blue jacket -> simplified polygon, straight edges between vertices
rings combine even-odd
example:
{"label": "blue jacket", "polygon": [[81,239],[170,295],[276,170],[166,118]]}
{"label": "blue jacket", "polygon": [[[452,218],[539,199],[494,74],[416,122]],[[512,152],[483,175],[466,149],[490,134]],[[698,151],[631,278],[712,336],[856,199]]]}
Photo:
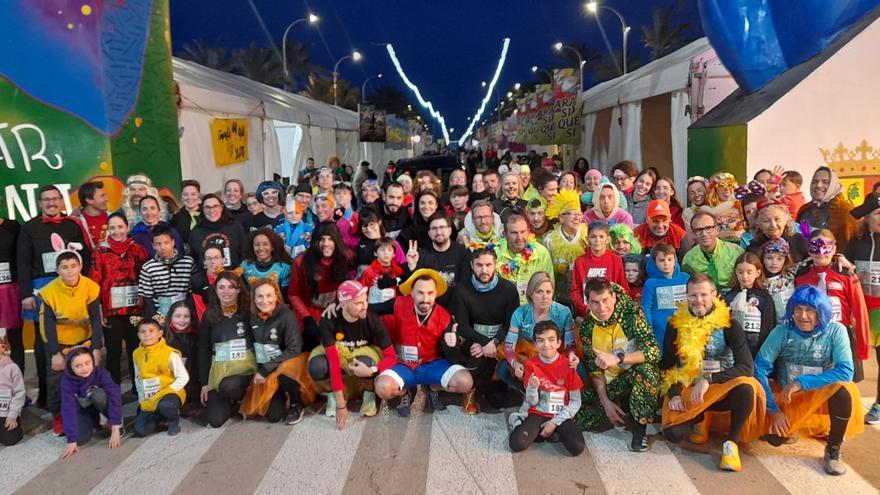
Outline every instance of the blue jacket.
{"label": "blue jacket", "polygon": [[660,272],[653,260],[649,258],[647,262],[646,271],[649,278],[645,281],[642,292],[642,304],[645,315],[649,320],[661,351],[663,351],[663,346],[668,320],[676,311],[673,288],[680,285],[676,299],[680,301],[684,299],[684,288],[690,277],[689,273],[682,272],[677,259],[672,277],[668,277]]}
{"label": "blue jacket", "polygon": [[90,376],[83,378],[65,372],[61,380],[61,414],[67,443],[76,443],[78,428],[77,414],[80,407],[76,397],[87,397],[89,389],[94,386],[105,391],[108,403],[107,417],[110,425],[122,425],[122,401],[120,387],[112,379],[109,372],[104,368],[96,366]]}

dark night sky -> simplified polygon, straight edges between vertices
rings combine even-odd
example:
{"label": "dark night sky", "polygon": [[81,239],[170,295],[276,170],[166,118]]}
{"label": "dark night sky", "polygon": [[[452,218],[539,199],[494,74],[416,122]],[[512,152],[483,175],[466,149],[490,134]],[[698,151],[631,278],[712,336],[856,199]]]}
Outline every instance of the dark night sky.
{"label": "dark night sky", "polygon": [[[392,43],[403,68],[422,93],[444,116],[448,126],[457,129],[452,138],[457,138],[467,126],[467,117],[473,115],[485,93],[479,82],[490,79],[497,63],[504,37],[511,37],[508,58],[497,87],[503,96],[513,84],[531,80],[530,66],[552,67],[562,65],[552,48],[554,42],[584,42],[606,53],[606,49],[594,18],[584,13],[583,2],[568,0],[336,0],[254,0],[272,36],[279,40],[288,23],[304,16],[310,10],[322,17],[318,27],[335,59],[328,55],[317,29],[304,23],[296,25],[289,37],[310,45],[313,62],[332,69],[335,60],[354,49],[360,50],[366,57],[357,65],[344,61],[340,69],[341,76],[359,85],[369,75],[384,73],[381,84],[390,83],[406,89],[396,73],[384,48],[373,43]],[[211,43],[236,48],[254,42],[267,46],[266,38],[246,0],[171,0],[171,25],[175,54],[189,39],[202,38]],[[692,38],[701,36],[696,0],[607,0],[606,4],[618,9],[632,28],[629,41],[631,48],[642,47],[640,24],[651,25],[652,8],[681,3],[676,20],[691,23],[686,35]],[[613,48],[621,45],[620,21],[610,12],[602,11],[600,17]],[[649,57],[645,50],[643,60]]]}

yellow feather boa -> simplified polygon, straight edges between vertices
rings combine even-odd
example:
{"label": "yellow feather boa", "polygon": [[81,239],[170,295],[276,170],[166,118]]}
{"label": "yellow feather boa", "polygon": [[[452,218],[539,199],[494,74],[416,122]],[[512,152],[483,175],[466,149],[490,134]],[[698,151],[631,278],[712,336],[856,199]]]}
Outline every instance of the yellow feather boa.
{"label": "yellow feather boa", "polygon": [[705,348],[709,335],[717,329],[723,329],[729,326],[731,319],[731,310],[717,295],[714,302],[715,307],[711,314],[703,318],[694,317],[688,309],[686,302],[679,303],[677,312],[669,319],[670,324],[677,330],[677,336],[675,342],[681,366],[664,371],[662,379],[661,390],[663,394],[667,393],[672,385],[680,384],[684,387],[692,385],[701,372]]}
{"label": "yellow feather boa", "polygon": [[587,228],[581,224],[578,228],[574,237],[571,241],[565,238],[561,231],[562,227],[560,226],[549,232],[544,239],[544,243],[548,249],[551,255],[555,270],[558,275],[566,275],[577,258],[584,254],[587,246]]}

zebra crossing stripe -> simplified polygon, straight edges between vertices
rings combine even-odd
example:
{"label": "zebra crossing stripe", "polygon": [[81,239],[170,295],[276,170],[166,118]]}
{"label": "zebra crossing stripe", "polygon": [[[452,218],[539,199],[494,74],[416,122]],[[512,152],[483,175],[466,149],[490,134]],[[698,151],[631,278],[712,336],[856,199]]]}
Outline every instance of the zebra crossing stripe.
{"label": "zebra crossing stripe", "polygon": [[855,438],[844,441],[842,448],[842,457],[844,461],[852,471],[857,473],[875,488],[875,490],[880,491],[880,463],[877,462],[878,457],[878,446],[880,446],[880,430],[877,425],[872,426],[866,425],[864,432]]}
{"label": "zebra crossing stripe", "polygon": [[[346,430],[336,431],[335,420],[321,415],[316,415],[295,426],[291,427],[291,431],[269,466],[262,480],[253,492],[261,494],[272,494],[287,495],[291,493],[326,494],[341,492],[345,484],[347,474],[359,449],[355,447],[360,443],[366,421],[371,421],[377,418],[362,419],[352,415]],[[230,490],[226,493],[245,493]]]}
{"label": "zebra crossing stripe", "polygon": [[111,473],[94,489],[92,493],[103,494],[124,493],[133,486],[148,487],[154,493],[171,493],[224,431],[225,427],[220,429],[206,428],[187,421],[181,421],[182,432],[173,438],[162,432],[151,436],[115,470]]}
{"label": "zebra crossing stripe", "polygon": [[0,476],[0,493],[10,494],[16,491],[33,478],[37,476],[64,452],[64,440],[54,437],[49,431],[31,438],[17,445],[0,449],[0,469],[2,469],[2,476]]}
{"label": "zebra crossing stripe", "polygon": [[571,457],[560,443],[535,443],[525,451],[512,454],[518,492],[522,494],[543,493],[574,493],[604,495],[606,493],[603,483],[590,452],[585,450],[579,457]]}
{"label": "zebra crossing stripe", "polygon": [[452,489],[459,493],[495,493],[512,494],[517,493],[516,479],[513,461],[508,446],[508,430],[504,414],[468,416],[458,407],[449,407],[446,411],[433,414],[430,448],[431,455],[428,468],[427,485],[427,494],[448,494]]}
{"label": "zebra crossing stripe", "polygon": [[[823,471],[822,463],[825,443],[809,438],[801,438],[796,444],[773,447],[762,441],[753,442],[749,447],[759,460],[779,481],[790,493],[809,493],[813,495],[827,494],[834,495],[844,493],[848,495],[863,494],[876,494],[878,490],[851,467],[845,475],[833,477],[833,482],[829,483],[830,476]],[[846,441],[842,451],[844,461],[846,461]]]}
{"label": "zebra crossing stripe", "polygon": [[744,486],[750,487],[757,492],[779,494],[786,493],[786,489],[767,468],[751,455],[749,449],[750,444],[738,444],[743,470],[737,474],[721,470],[719,466],[722,449],[722,438],[713,436],[707,445],[698,446],[688,443],[686,439],[679,445],[667,445],[699,491],[704,494],[721,495],[742,495]]}
{"label": "zebra crossing stripe", "polygon": [[664,494],[674,493],[678,495],[699,494],[698,490],[675,456],[665,442],[655,437],[648,452],[634,453],[627,449],[631,439],[630,433],[614,429],[601,434],[586,433],[585,437],[588,450],[592,456],[605,488],[608,494]]}

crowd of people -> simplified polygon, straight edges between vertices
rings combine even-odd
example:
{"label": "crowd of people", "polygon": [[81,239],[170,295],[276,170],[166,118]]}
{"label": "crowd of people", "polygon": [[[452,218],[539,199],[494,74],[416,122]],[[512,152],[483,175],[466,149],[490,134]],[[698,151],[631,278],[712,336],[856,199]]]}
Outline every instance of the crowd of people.
{"label": "crowd of people", "polygon": [[[365,161],[355,172],[336,161],[318,169],[311,158],[287,187],[274,179],[250,186],[232,178],[220,192],[205,192],[197,180],[182,181],[180,206],[142,174],[127,178],[122,207],[112,213],[101,181],[78,186],[79,208],[64,213],[62,192],[51,184],[39,188],[39,215],[22,224],[0,217],[0,396],[0,443],[12,446],[24,438],[18,416],[31,401],[54,414],[53,431],[67,439],[66,458],[97,434],[105,433],[113,449],[124,435],[122,404],[138,401],[133,435],[145,436],[160,428],[175,436],[185,415],[216,428],[237,415],[293,425],[301,421],[307,408],[334,418],[337,428],[345,429],[358,402],[360,416],[375,416],[383,399],[401,416],[409,416],[415,394],[422,390],[427,410],[438,411],[459,400],[466,414],[509,413],[511,451],[522,451],[537,441],[560,442],[572,456],[584,451],[584,432],[624,427],[632,433],[628,448],[638,453],[650,449],[647,425],[657,423],[666,441],[705,444],[712,430],[724,435],[720,469],[741,471],[738,444],[755,440],[788,445],[804,435],[826,438],[823,469],[834,476],[846,471],[840,452],[843,440],[880,421],[880,403],[864,413],[856,386],[872,346],[880,355],[880,290],[880,195],[873,192],[852,209],[835,172],[823,166],[815,170],[805,199],[803,177],[796,171],[762,170],[741,186],[730,173],[690,178],[681,198],[673,180],[627,160],[614,165],[607,176],[581,158],[566,168],[558,157],[499,155],[489,150],[464,152],[454,171],[388,169],[380,180]],[[38,396],[25,396],[23,319],[34,322]]]}

